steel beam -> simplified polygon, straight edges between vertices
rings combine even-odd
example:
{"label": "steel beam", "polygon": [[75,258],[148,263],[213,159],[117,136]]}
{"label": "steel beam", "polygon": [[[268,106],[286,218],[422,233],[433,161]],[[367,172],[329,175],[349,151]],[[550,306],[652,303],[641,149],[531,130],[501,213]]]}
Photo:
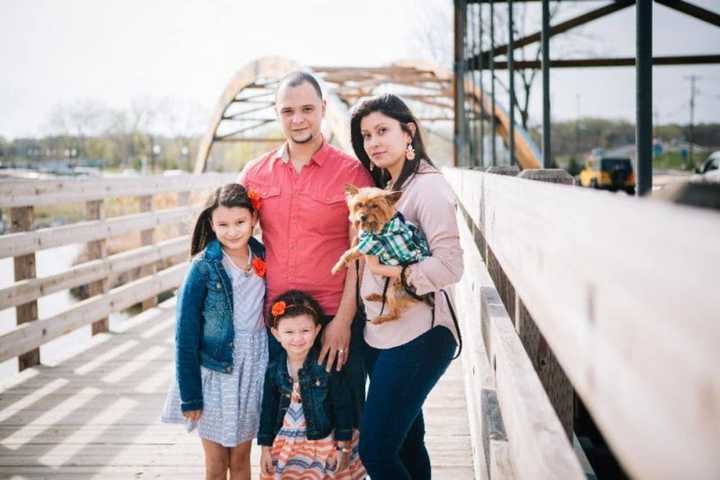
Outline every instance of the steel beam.
{"label": "steel beam", "polygon": [[551,143],[550,86],[549,44],[549,23],[550,19],[549,6],[549,0],[542,0],[542,59],[543,125],[542,148],[542,162],[543,168],[551,168]]}
{"label": "steel beam", "polygon": [[638,0],[636,6],[636,55],[637,59],[636,72],[636,164],[637,180],[636,193],[640,196],[648,194],[652,188],[652,0]]}

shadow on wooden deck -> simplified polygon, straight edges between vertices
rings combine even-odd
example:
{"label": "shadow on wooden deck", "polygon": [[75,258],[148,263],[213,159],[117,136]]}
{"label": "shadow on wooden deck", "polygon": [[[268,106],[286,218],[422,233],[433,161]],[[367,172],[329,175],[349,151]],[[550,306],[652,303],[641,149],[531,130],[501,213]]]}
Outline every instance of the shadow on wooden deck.
{"label": "shadow on wooden deck", "polygon": [[[4,380],[0,386],[0,478],[51,478],[55,480],[95,478],[112,479],[154,479],[201,478],[203,473],[202,451],[195,433],[188,434],[179,426],[160,424],[158,419],[173,372],[174,330],[174,298],[131,319],[123,330],[95,337],[92,346],[55,366],[36,367]],[[460,480],[473,478],[471,451],[461,363],[455,361],[428,400],[425,411],[428,447],[433,461],[434,478]],[[258,448],[253,448],[253,478],[257,478]]]}

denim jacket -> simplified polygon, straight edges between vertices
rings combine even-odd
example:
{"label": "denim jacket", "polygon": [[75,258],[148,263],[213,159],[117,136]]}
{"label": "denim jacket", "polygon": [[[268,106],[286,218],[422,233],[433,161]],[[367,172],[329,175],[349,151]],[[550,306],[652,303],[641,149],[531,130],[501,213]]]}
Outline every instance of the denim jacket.
{"label": "denim jacket", "polygon": [[[232,283],[222,264],[223,252],[220,242],[214,239],[192,261],[184,281],[178,291],[176,318],[176,371],[180,395],[182,412],[203,409],[203,401],[200,366],[220,372],[231,373],[233,368],[233,344],[234,340]],[[264,259],[264,246],[258,241],[251,237],[249,244],[252,254],[257,257]]]}
{"label": "denim jacket", "polygon": [[[319,349],[316,345],[309,353],[302,367],[298,373],[303,410],[306,422],[306,435],[309,440],[318,440],[326,437],[334,430],[334,439],[341,441],[351,440],[352,435],[353,402],[348,385],[340,372],[333,371],[328,373],[325,368],[317,363]],[[291,399],[293,382],[288,372],[285,350],[269,365],[265,377],[259,432],[257,437],[259,445],[271,446],[276,435],[281,427]]]}

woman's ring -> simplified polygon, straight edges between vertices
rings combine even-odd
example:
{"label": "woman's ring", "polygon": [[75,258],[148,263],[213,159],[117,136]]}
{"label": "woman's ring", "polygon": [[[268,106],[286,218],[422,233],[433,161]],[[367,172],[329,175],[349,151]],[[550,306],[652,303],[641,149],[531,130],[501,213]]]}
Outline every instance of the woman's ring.
{"label": "woman's ring", "polygon": [[337,351],[341,354],[342,354],[346,351],[344,349],[340,349]]}

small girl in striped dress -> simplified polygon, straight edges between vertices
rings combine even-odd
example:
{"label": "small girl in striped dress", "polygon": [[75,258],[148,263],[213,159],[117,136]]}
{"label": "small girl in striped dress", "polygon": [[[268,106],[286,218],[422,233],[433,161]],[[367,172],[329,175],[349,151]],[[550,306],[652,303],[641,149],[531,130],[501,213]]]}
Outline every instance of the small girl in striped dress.
{"label": "small girl in striped dress", "polygon": [[338,371],[327,372],[318,362],[319,349],[316,339],[322,327],[323,314],[317,301],[309,295],[295,289],[278,296],[272,303],[268,317],[272,333],[284,350],[268,367],[265,376],[258,442],[262,447],[261,462],[261,480],[287,480],[291,479],[314,480],[357,480],[366,478],[366,473],[358,454],[358,433],[352,429],[353,403],[349,388]]}

